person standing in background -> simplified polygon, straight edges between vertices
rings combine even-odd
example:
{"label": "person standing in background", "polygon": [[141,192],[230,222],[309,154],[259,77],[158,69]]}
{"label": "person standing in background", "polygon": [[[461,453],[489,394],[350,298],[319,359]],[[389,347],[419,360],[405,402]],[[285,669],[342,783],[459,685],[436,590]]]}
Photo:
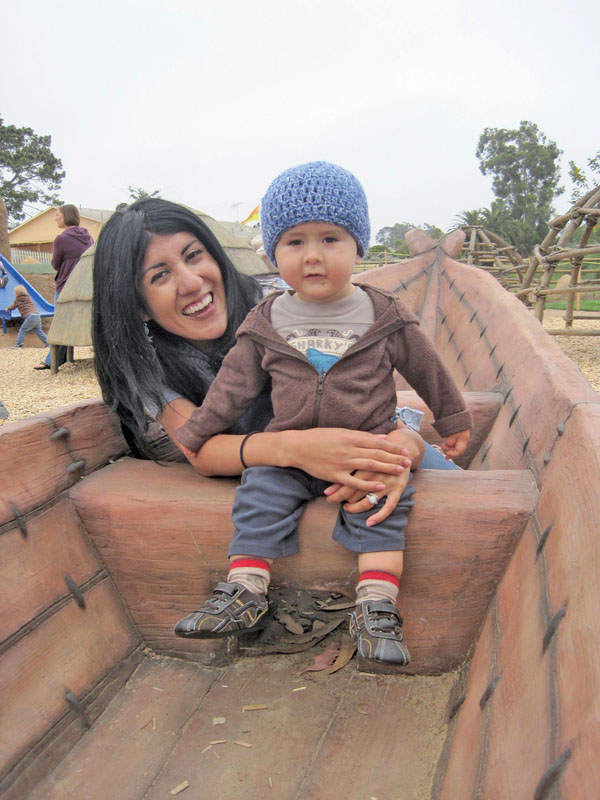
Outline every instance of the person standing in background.
{"label": "person standing in background", "polygon": [[[56,271],[55,282],[55,304],[69,276],[83,253],[95,242],[88,230],[80,225],[80,216],[77,207],[71,204],[61,206],[56,211],[55,217],[58,227],[64,230],[55,239],[53,244],[52,267]],[[50,369],[51,363],[51,353],[49,352],[45,360],[36,365],[33,369],[38,370]],[[58,367],[66,362],[66,347],[58,346]]]}

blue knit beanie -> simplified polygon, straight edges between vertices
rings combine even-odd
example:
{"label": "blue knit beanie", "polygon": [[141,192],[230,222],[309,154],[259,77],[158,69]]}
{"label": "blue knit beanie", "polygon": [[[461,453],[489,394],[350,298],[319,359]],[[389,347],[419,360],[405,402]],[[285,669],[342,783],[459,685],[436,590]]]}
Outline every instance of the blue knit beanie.
{"label": "blue knit beanie", "polygon": [[370,229],[366,196],[360,183],[350,172],[329,162],[317,161],[290,168],[279,175],[269,186],[261,203],[260,220],[264,249],[270,261],[275,264],[275,247],[281,235],[288,229],[305,222],[322,221],[331,222],[347,230],[357,242],[358,254],[362,257],[369,247]]}

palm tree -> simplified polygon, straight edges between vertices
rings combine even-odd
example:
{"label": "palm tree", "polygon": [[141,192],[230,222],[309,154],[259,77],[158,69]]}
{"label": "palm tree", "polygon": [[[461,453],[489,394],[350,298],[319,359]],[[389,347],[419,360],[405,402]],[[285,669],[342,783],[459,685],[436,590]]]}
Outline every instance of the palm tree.
{"label": "palm tree", "polygon": [[466,210],[457,215],[455,218],[457,225],[461,227],[467,227],[480,226],[484,224],[483,219],[483,213],[484,209],[480,209]]}

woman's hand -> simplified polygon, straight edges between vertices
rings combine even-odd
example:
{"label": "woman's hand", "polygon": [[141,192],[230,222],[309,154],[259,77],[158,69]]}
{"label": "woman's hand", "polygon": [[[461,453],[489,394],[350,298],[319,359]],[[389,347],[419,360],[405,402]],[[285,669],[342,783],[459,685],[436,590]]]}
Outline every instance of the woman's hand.
{"label": "woman's hand", "polygon": [[[385,486],[381,476],[397,475],[405,470],[406,457],[404,444],[384,436],[340,428],[320,428],[302,431],[290,431],[276,435],[285,437],[285,462],[278,465],[297,467],[314,476],[335,484],[341,484],[352,489],[361,491],[363,496],[367,492],[384,490]],[[369,478],[370,473],[375,477]]]}
{"label": "woman's hand", "polygon": [[[386,519],[392,512],[398,503],[402,494],[407,486],[410,475],[410,460],[406,459],[408,466],[404,468],[402,472],[396,475],[375,474],[371,472],[360,472],[355,476],[368,481],[379,479],[385,488],[372,492],[377,496],[378,500],[385,496],[385,503],[374,514],[367,518],[366,524],[370,527]],[[352,513],[366,512],[374,506],[366,497],[364,491],[351,489],[350,487],[337,485],[329,486],[325,491],[327,501],[333,503],[344,503],[344,510]]]}
{"label": "woman's hand", "polygon": [[[400,454],[403,458],[400,463],[401,470],[394,475],[371,472],[359,472],[353,477],[371,481],[375,481],[384,484],[384,488],[372,490],[379,500],[386,495],[386,501],[382,507],[367,520],[367,525],[372,526],[387,518],[397,504],[408,482],[410,471],[416,469],[422,460],[425,450],[425,445],[421,435],[401,424],[398,428],[387,435],[387,440],[393,442],[401,448]],[[347,483],[343,485],[337,483],[327,488],[325,492],[328,502],[345,503],[345,510],[354,513],[367,511],[373,505],[366,497],[364,492],[356,489]]]}

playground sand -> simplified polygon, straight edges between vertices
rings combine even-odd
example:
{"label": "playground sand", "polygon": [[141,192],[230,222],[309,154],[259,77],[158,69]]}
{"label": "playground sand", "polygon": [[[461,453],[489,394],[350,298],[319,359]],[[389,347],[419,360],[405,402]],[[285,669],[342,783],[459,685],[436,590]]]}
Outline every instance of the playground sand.
{"label": "playground sand", "polygon": [[[17,326],[10,326],[6,334],[0,333],[0,399],[11,415],[7,420],[0,420],[0,425],[29,417],[78,401],[101,396],[93,365],[93,351],[91,347],[75,347],[74,352],[75,363],[62,365],[57,375],[52,375],[50,370],[36,371],[32,368],[47,354],[41,343],[32,333],[27,335],[24,347],[19,350],[10,349],[16,338]],[[578,366],[596,390],[600,391],[600,336],[571,337],[567,336],[552,337],[563,350]],[[52,301],[54,287],[53,275],[32,275],[27,278],[43,296]],[[560,328],[564,326],[562,312],[547,311],[544,316],[544,328]],[[574,321],[574,328],[600,329],[600,320],[587,319]],[[49,330],[51,319],[45,319],[43,323],[44,330]]]}

